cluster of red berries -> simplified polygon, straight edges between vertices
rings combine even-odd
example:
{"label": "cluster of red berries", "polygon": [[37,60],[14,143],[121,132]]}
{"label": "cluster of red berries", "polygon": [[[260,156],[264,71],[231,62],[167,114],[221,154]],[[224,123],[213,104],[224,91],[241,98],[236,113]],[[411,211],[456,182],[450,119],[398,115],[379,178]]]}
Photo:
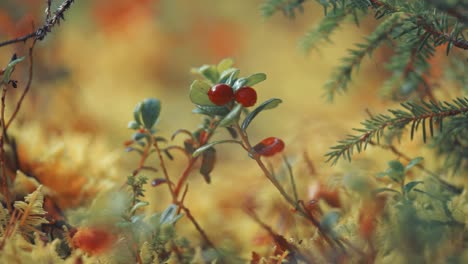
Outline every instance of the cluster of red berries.
{"label": "cluster of red berries", "polygon": [[264,139],[253,147],[254,151],[260,155],[263,156],[267,157],[272,156],[279,152],[284,151],[283,150],[285,146],[284,142],[280,139],[275,137],[269,137]]}
{"label": "cluster of red berries", "polygon": [[217,84],[211,88],[208,92],[208,96],[211,102],[217,105],[221,106],[226,104],[234,100],[240,104],[245,107],[249,107],[255,105],[257,98],[257,94],[255,90],[251,87],[247,86],[239,88],[235,93],[229,85],[225,84]]}

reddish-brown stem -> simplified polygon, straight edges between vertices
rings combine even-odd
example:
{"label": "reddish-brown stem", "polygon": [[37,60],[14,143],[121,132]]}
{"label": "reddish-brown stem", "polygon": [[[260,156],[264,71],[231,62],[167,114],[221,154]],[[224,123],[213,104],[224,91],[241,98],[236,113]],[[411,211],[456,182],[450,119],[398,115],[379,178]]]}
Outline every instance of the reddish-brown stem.
{"label": "reddish-brown stem", "polygon": [[23,92],[19,100],[16,105],[15,109],[12,115],[6,124],[4,128],[5,132],[7,130],[15,118],[19,111],[21,107],[23,101],[30,89],[32,83],[33,75],[33,49],[35,45],[36,41],[34,41],[32,45],[29,49],[29,74],[27,83]]}
{"label": "reddish-brown stem", "polygon": [[189,220],[193,223],[197,230],[203,238],[208,245],[209,246],[214,249],[217,250],[214,244],[209,238],[193,216],[188,208],[183,205],[180,205],[180,206],[185,213]]}
{"label": "reddish-brown stem", "polygon": [[184,183],[188,177],[194,165],[198,159],[198,157],[191,157],[187,166],[181,176],[178,182],[174,191],[175,197],[178,198],[179,193]]}
{"label": "reddish-brown stem", "polygon": [[155,148],[158,155],[158,157],[160,161],[160,165],[163,171],[163,174],[166,180],[169,191],[171,194],[174,203],[177,203],[177,197],[173,189],[172,183],[169,176],[162,154],[157,141],[155,140],[153,143],[154,148]]}
{"label": "reddish-brown stem", "polygon": [[5,125],[4,113],[5,109],[5,100],[7,89],[7,84],[3,84],[1,102],[1,116],[2,134],[0,138],[0,164],[2,172],[2,192],[4,196],[5,202],[7,206],[8,211],[11,212],[12,210],[10,197],[9,186],[9,181],[10,181],[6,172],[5,151],[4,146],[6,134]]}
{"label": "reddish-brown stem", "polygon": [[153,140],[152,136],[151,135],[148,131],[145,130],[145,132],[149,137],[148,141],[144,149],[139,162],[138,166],[134,171],[132,175],[134,176],[134,177],[138,175],[141,170],[145,167],[145,164],[146,160],[149,156]]}
{"label": "reddish-brown stem", "polygon": [[[179,179],[174,192],[175,192],[175,195],[177,198],[183,185],[187,179],[193,167],[198,159],[198,157],[199,156],[195,157],[190,156],[189,161],[189,162],[186,168]],[[201,138],[198,147],[200,147],[206,144],[212,136],[213,135],[212,131],[214,131],[216,127],[216,120],[211,120],[210,126],[209,129],[210,132],[207,133],[206,136]],[[177,131],[186,133],[186,130],[179,130]]]}

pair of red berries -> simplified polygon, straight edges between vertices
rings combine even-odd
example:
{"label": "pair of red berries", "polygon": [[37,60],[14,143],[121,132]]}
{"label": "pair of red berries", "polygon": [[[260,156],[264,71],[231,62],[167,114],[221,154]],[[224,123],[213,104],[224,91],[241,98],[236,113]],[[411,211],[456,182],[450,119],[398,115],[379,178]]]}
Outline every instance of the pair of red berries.
{"label": "pair of red berries", "polygon": [[260,155],[263,156],[267,157],[275,155],[276,153],[280,153],[284,149],[285,145],[283,141],[281,139],[274,137],[269,137],[264,139],[253,147],[254,151]]}
{"label": "pair of red berries", "polygon": [[234,99],[240,104],[245,107],[249,107],[255,105],[257,98],[257,94],[255,90],[251,87],[247,86],[240,88],[234,93],[232,88],[226,84],[217,84],[211,88],[208,92],[208,96],[211,102],[215,104],[220,106],[224,105],[228,103]]}

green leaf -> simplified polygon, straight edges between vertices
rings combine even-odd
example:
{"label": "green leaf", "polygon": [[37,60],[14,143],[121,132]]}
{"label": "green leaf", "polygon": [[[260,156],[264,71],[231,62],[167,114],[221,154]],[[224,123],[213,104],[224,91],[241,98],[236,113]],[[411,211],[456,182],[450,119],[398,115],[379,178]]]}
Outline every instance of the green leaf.
{"label": "green leaf", "polygon": [[379,172],[381,173],[377,173],[376,176],[378,178],[382,178],[388,175],[388,173],[386,172]]}
{"label": "green leaf", "polygon": [[222,61],[218,63],[217,67],[217,71],[220,73],[221,73],[227,70],[232,67],[234,63],[233,59],[229,58],[226,58],[222,60]]}
{"label": "green leaf", "polygon": [[234,84],[237,80],[238,74],[239,76],[240,70],[238,69],[234,69],[234,70],[227,78],[225,82],[224,80],[224,83],[230,86],[233,86]]}
{"label": "green leaf", "polygon": [[405,185],[404,188],[403,187],[405,193],[409,193],[415,186],[421,183],[423,183],[423,181],[412,181],[414,182],[410,182]]}
{"label": "green leaf", "polygon": [[278,106],[282,101],[281,99],[273,98],[266,101],[261,104],[251,112],[250,112],[244,120],[241,127],[242,131],[244,132],[252,121],[260,112],[265,110],[272,109]]}
{"label": "green leaf", "polygon": [[220,116],[224,116],[228,114],[230,112],[228,108],[224,106],[208,106],[196,105],[197,108],[192,111],[193,113],[202,114],[210,116],[216,116],[216,115]]}
{"label": "green leaf", "polygon": [[326,213],[322,218],[320,222],[320,226],[324,229],[331,232],[334,228],[338,222],[340,217],[340,213],[335,211],[331,211],[331,212]]}
{"label": "green leaf", "polygon": [[132,214],[137,210],[140,208],[144,207],[145,206],[149,205],[149,202],[139,202],[135,204],[130,211],[130,214]]}
{"label": "green leaf", "polygon": [[197,105],[210,106],[217,106],[211,102],[208,96],[208,91],[212,88],[210,87],[212,86],[204,81],[196,80],[191,84],[190,89],[190,93],[189,95],[192,102]]}
{"label": "green leaf", "polygon": [[237,79],[233,85],[232,86],[233,90],[235,91],[242,87],[247,83],[247,79],[243,77],[238,79]]}
{"label": "green leaf", "polygon": [[202,157],[202,163],[199,171],[202,176],[203,176],[207,183],[211,182],[210,174],[214,168],[214,167],[216,160],[216,150],[212,147],[204,151]]}
{"label": "green leaf", "polygon": [[262,73],[255,73],[257,74],[250,75],[250,76],[246,78],[246,83],[242,86],[252,86],[261,82],[265,80],[266,80],[267,77],[266,74]]}
{"label": "green leaf", "polygon": [[224,127],[229,126],[234,123],[237,122],[240,116],[242,109],[242,105],[238,104],[220,121],[219,126]]}
{"label": "green leaf", "polygon": [[235,68],[231,68],[222,72],[220,76],[219,83],[223,83],[227,84],[231,86],[233,81],[234,80],[236,79],[240,71],[239,69]]}
{"label": "green leaf", "polygon": [[143,101],[141,108],[141,117],[144,125],[147,129],[151,129],[156,123],[158,120],[160,114],[161,108],[160,100],[152,98],[148,98]]}
{"label": "green leaf", "polygon": [[389,188],[379,188],[377,189],[376,189],[372,192],[375,194],[376,194],[387,191],[392,192],[394,192],[399,194],[401,193],[396,190]]}
{"label": "green leaf", "polygon": [[[7,84],[10,80],[11,75],[14,69],[15,65],[24,60],[25,57],[21,57],[19,58],[11,60],[4,70],[3,77],[3,83]],[[16,56],[17,55],[13,56],[16,57]]]}
{"label": "green leaf", "polygon": [[174,221],[175,223],[174,219],[176,215],[177,211],[177,206],[173,204],[170,205],[170,206],[163,211],[160,217],[159,221],[161,225],[164,224],[172,224]]}
{"label": "green leaf", "polygon": [[425,158],[421,157],[417,157],[413,159],[409,162],[405,168],[405,171],[407,171],[413,167],[421,163],[421,161]]}
{"label": "green leaf", "polygon": [[140,115],[142,104],[141,102],[137,104],[134,109],[133,113],[135,122],[139,125],[142,125],[142,123]]}
{"label": "green leaf", "polygon": [[405,168],[404,167],[402,163],[396,160],[393,160],[388,163],[389,166],[393,171],[403,173]]}
{"label": "green leaf", "polygon": [[130,129],[134,129],[134,130],[139,128],[141,126],[135,121],[131,121],[129,122],[127,127]]}
{"label": "green leaf", "polygon": [[137,132],[132,135],[132,139],[135,141],[137,141],[141,140],[141,139],[146,137],[148,135],[141,133]]}
{"label": "green leaf", "polygon": [[199,68],[199,73],[203,75],[206,79],[210,80],[212,84],[216,84],[218,80],[219,76],[218,70],[217,70],[216,66],[212,65],[204,65]]}
{"label": "green leaf", "polygon": [[243,144],[239,141],[235,140],[219,140],[221,141],[216,141],[206,144],[199,148],[194,151],[192,155],[194,157],[196,157],[203,153],[205,151],[214,146],[218,144],[227,143],[234,143],[242,145]]}

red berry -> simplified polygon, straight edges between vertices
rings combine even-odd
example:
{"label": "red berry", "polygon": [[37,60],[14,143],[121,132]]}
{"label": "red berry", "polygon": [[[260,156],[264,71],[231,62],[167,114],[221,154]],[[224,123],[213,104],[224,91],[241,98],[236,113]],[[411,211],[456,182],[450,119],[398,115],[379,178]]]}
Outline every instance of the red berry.
{"label": "red berry", "polygon": [[285,146],[284,142],[280,139],[275,137],[268,137],[253,147],[253,148],[259,155],[264,156],[272,156],[277,153],[281,152],[284,148]]}
{"label": "red berry", "polygon": [[257,100],[257,94],[255,90],[253,88],[246,86],[247,87],[242,87],[236,91],[235,96],[235,100],[243,106],[246,107],[254,106]]}
{"label": "red berry", "polygon": [[221,106],[226,104],[232,100],[234,96],[232,88],[228,85],[224,84],[218,84],[214,86],[208,91],[208,96],[211,102],[217,105]]}

